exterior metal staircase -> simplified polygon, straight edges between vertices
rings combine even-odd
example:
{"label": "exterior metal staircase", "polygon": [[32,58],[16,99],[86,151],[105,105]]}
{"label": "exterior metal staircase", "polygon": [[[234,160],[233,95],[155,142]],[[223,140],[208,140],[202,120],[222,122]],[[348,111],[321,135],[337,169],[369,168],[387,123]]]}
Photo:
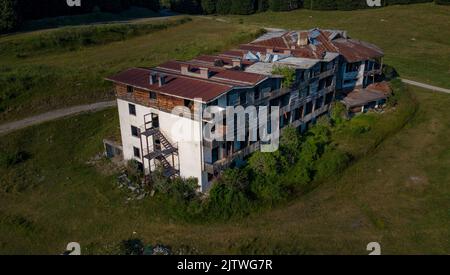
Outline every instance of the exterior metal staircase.
{"label": "exterior metal staircase", "polygon": [[[177,170],[176,165],[180,166],[179,165],[178,156],[178,148],[170,143],[160,130],[158,124],[153,123],[152,119],[148,121],[148,117],[152,118],[151,114],[144,116],[144,121],[145,123],[143,132],[141,132],[141,144],[143,159],[143,164],[145,159],[147,160],[149,169],[146,179],[150,179],[150,176],[152,171],[151,162],[152,160],[156,161],[160,163],[163,170],[163,175],[170,178],[174,177],[179,176],[179,167]],[[171,162],[168,161],[168,158],[171,159]],[[151,142],[148,138],[152,138]]]}

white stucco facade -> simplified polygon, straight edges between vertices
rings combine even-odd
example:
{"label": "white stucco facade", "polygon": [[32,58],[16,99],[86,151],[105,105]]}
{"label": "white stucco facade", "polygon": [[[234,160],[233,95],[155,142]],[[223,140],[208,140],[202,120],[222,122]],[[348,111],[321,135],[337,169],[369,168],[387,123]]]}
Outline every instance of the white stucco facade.
{"label": "white stucco facade", "polygon": [[[144,116],[152,113],[159,116],[159,130],[172,145],[178,149],[178,156],[175,160],[175,169],[179,169],[180,177],[187,178],[193,177],[198,179],[199,186],[203,191],[207,186],[207,174],[203,172],[203,160],[201,123],[197,121],[141,105],[121,99],[117,99],[124,159],[127,160],[135,160],[143,164],[144,168],[147,172],[155,170],[155,164],[153,159],[150,163],[150,167],[148,160],[144,159],[142,155],[146,155],[148,152],[146,146],[145,137],[142,137],[143,148],[139,157],[135,157],[134,148],[141,150],[141,137],[132,136],[132,126],[136,127],[141,131],[145,130],[144,123],[145,125]],[[135,105],[136,115],[129,114],[129,104]],[[149,137],[150,148],[152,148],[152,137]],[[172,164],[172,157],[167,157],[168,162]]]}

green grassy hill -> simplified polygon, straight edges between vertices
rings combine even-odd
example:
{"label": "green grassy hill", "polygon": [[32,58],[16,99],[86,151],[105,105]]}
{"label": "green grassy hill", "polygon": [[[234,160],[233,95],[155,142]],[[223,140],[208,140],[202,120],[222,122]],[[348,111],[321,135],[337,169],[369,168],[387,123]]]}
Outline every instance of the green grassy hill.
{"label": "green grassy hill", "polygon": [[213,17],[192,17],[195,19],[180,25],[173,23],[181,17],[161,20],[153,18],[133,20],[123,24],[92,25],[35,31],[0,37],[0,83],[3,88],[0,92],[0,123],[61,107],[112,99],[111,86],[103,81],[104,77],[131,66],[153,66],[170,59],[187,59],[201,53],[212,53],[252,39],[260,27],[278,27],[294,29],[306,29],[315,27],[343,29],[348,30],[350,36],[374,43],[383,48],[386,54],[385,62],[397,69],[401,76],[439,86],[450,88],[450,46],[448,22],[450,22],[450,7],[428,4],[421,4],[352,11],[321,11],[299,10],[275,13],[269,12],[246,16],[221,17],[219,22]]}
{"label": "green grassy hill", "polygon": [[[150,198],[140,201],[127,201],[129,194],[117,187],[115,175],[108,161],[90,162],[103,150],[101,141],[104,137],[117,136],[119,132],[117,112],[113,109],[93,114],[87,114],[34,127],[8,135],[0,140],[0,154],[7,157],[0,164],[0,254],[60,253],[69,241],[80,241],[84,254],[117,253],[117,247],[122,240],[138,238],[149,244],[163,243],[182,253],[225,253],[266,254],[270,253],[321,254],[367,254],[365,248],[368,242],[379,241],[385,254],[448,254],[450,250],[448,239],[450,180],[450,141],[450,116],[447,110],[450,105],[450,96],[412,88],[411,93],[419,105],[418,111],[402,118],[398,112],[383,115],[379,123],[371,124],[371,131],[361,135],[361,144],[366,139],[373,142],[376,136],[385,136],[381,143],[340,175],[324,182],[312,191],[274,209],[227,222],[197,223],[191,224],[174,220],[164,212],[164,208],[158,200]],[[410,109],[409,101],[404,101],[402,109]],[[385,129],[395,129],[394,134],[386,134]],[[408,121],[402,128],[401,121]]]}
{"label": "green grassy hill", "polygon": [[450,29],[448,25],[450,21],[450,6],[437,5],[433,3],[410,5],[399,5],[382,8],[348,11],[314,11],[302,9],[289,12],[270,12],[246,16],[234,16],[226,17],[237,23],[252,24],[259,26],[292,29],[308,29],[316,27],[347,30],[349,35],[354,38],[374,43],[383,49],[385,53],[385,63],[395,67],[402,77],[408,78],[434,85],[450,88],[450,38]]}

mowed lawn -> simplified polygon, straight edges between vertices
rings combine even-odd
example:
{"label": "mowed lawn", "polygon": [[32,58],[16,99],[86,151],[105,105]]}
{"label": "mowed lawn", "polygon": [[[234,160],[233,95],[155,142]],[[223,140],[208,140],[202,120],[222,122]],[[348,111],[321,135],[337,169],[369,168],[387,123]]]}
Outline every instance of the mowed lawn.
{"label": "mowed lawn", "polygon": [[270,12],[248,16],[236,16],[226,17],[235,22],[239,22],[246,25],[253,24],[259,26],[292,29],[310,29],[315,27],[347,30],[349,35],[354,38],[374,43],[383,49],[385,53],[385,63],[395,67],[402,77],[419,81],[434,85],[450,88],[450,6],[436,5],[432,3],[404,5],[391,6],[382,8],[349,11],[322,11],[300,10],[278,13]]}
{"label": "mowed lawn", "polygon": [[[55,30],[45,30],[0,37],[0,46],[15,44],[27,46],[26,41],[30,41],[41,50],[36,52],[30,51],[22,52],[14,50],[0,52],[0,82],[13,96],[4,95],[0,90],[0,123],[25,117],[62,107],[114,99],[111,84],[106,82],[104,78],[131,67],[146,67],[155,66],[170,59],[190,59],[200,54],[205,54],[224,50],[255,38],[260,29],[237,24],[228,24],[211,19],[207,19],[199,17],[185,23],[129,38],[124,40],[96,45],[59,48],[55,46],[40,49],[40,37],[52,32],[62,31],[66,30],[68,36],[82,28],[90,28],[85,26],[66,28]],[[154,24],[169,23],[184,17],[179,16],[168,19],[137,20],[134,24]],[[101,33],[95,37],[102,39]],[[115,32],[110,32],[103,35],[109,35]]]}
{"label": "mowed lawn", "polygon": [[29,154],[25,161],[0,170],[0,253],[51,254],[60,253],[70,241],[80,241],[84,254],[114,253],[120,241],[132,238],[142,239],[147,245],[160,243],[170,246],[174,251],[185,253],[332,254],[367,254],[366,245],[374,241],[380,242],[383,254],[450,254],[450,169],[450,115],[448,111],[450,96],[412,88],[412,92],[419,104],[418,110],[404,127],[346,170],[342,175],[323,183],[311,192],[273,210],[253,214],[247,218],[218,223],[204,224],[180,223],[161,213],[159,204],[150,198],[141,201],[127,202],[128,193],[117,188],[114,177],[86,163],[102,150],[101,138],[118,134],[118,120],[115,109],[66,119],[19,131],[0,139],[2,153],[23,150]]}

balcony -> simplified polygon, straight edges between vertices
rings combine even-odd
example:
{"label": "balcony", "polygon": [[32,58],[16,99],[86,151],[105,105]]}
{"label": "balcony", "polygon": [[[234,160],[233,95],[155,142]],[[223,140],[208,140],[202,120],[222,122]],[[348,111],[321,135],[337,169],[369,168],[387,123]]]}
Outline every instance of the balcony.
{"label": "balcony", "polygon": [[356,79],[358,76],[359,71],[358,73],[358,71],[354,71],[352,72],[345,72],[343,76],[345,81],[345,79]]}
{"label": "balcony", "polygon": [[242,159],[254,152],[260,149],[260,142],[256,142],[238,151],[227,157],[217,161],[211,164],[212,163],[204,163],[204,170],[208,173],[212,174],[225,170],[225,169],[230,167],[234,160],[241,159]]}

